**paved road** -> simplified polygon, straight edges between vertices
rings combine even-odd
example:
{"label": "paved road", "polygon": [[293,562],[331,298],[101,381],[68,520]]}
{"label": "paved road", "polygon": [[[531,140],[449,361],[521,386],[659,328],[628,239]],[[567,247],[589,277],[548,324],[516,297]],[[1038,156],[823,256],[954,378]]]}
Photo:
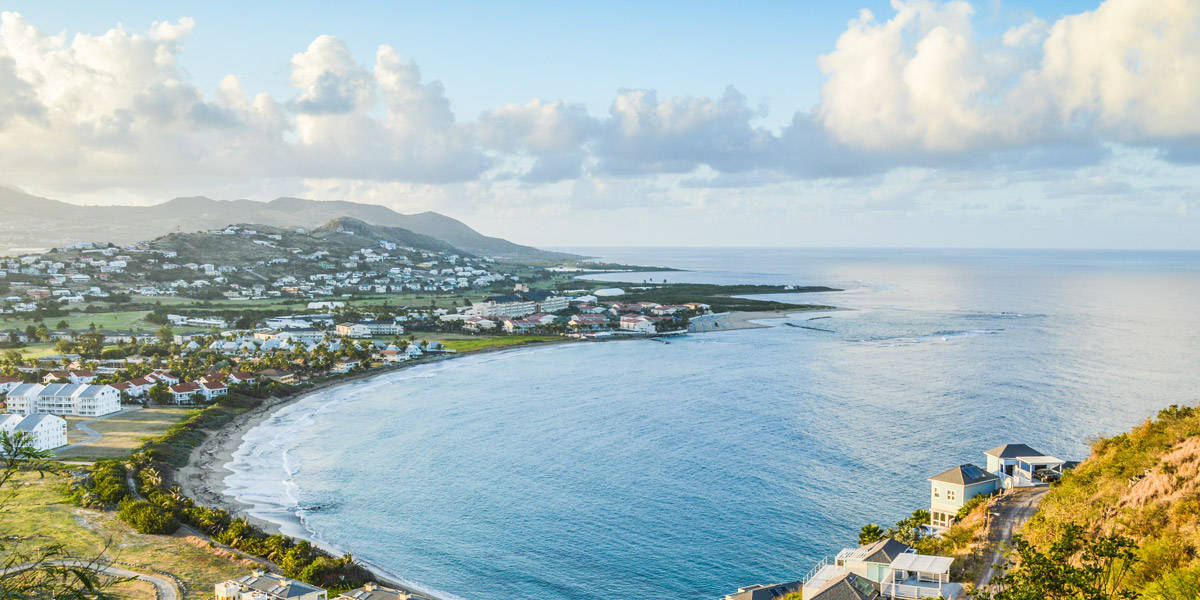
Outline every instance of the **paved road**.
{"label": "paved road", "polygon": [[[49,562],[50,565],[83,568],[96,571],[108,575],[121,578],[135,578],[152,584],[157,589],[157,596],[159,600],[179,600],[180,595],[175,583],[170,579],[164,576],[143,574],[112,565],[98,564],[80,560],[58,560]],[[2,575],[28,570],[32,565],[21,565],[5,570]]]}
{"label": "paved road", "polygon": [[1037,512],[1040,501],[1049,490],[1048,486],[1034,488],[1019,488],[1010,492],[998,500],[991,510],[995,517],[990,531],[989,542],[993,551],[976,584],[976,589],[983,589],[1000,570],[998,565],[1003,559],[1003,554],[1010,546],[1013,534],[1017,531]]}

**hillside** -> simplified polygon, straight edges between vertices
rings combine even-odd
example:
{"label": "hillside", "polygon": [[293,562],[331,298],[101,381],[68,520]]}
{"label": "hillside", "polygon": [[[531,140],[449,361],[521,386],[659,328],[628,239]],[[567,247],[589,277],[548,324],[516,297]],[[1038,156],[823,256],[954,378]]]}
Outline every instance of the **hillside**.
{"label": "hillside", "polygon": [[220,201],[202,197],[179,198],[153,206],[79,206],[26,194],[14,189],[0,187],[0,253],[13,248],[51,248],[82,241],[125,243],[146,240],[171,233],[185,233],[219,228],[231,223],[251,223],[281,227],[315,228],[333,219],[349,217],[375,225],[399,228],[440,240],[464,252],[476,255],[535,261],[571,260],[579,257],[516,244],[500,238],[486,236],[457,220],[434,212],[403,214],[382,206],[340,201],[318,201],[295,198],[279,198],[269,202],[245,200]]}
{"label": "hillside", "polygon": [[1081,527],[1084,540],[1103,541],[1105,535],[1127,538],[1133,542],[1133,559],[1118,566],[1128,571],[1115,594],[1129,592],[1154,600],[1180,600],[1200,597],[1200,408],[1172,406],[1128,433],[1095,441],[1090,457],[1063,478],[1042,501],[1040,510],[1027,526],[1024,538],[1043,551],[1054,552],[1051,547],[1075,527]]}

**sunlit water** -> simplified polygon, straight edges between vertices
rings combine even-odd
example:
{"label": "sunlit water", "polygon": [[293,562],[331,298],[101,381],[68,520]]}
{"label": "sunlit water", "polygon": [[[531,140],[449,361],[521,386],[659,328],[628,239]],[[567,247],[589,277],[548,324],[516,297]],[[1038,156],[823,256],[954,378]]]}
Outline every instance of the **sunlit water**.
{"label": "sunlit water", "polygon": [[835,285],[847,291],[796,297],[854,310],[799,314],[788,321],[833,330],[824,332],[787,326],[690,336],[666,344],[644,341],[568,345],[469,357],[420,367],[337,388],[286,407],[248,435],[226,480],[232,495],[256,505],[255,513],[441,594],[481,600],[715,598],[741,585],[796,580],[820,557],[853,542],[862,523],[892,523],[926,502],[928,476],[958,463],[982,461],[982,450],[1007,442],[1022,442],[1071,460],[1085,457],[1089,438],[1124,430],[1169,404],[1200,400],[1200,253],[590,249],[585,252],[616,261],[693,269],[688,272],[611,276],[607,279]]}

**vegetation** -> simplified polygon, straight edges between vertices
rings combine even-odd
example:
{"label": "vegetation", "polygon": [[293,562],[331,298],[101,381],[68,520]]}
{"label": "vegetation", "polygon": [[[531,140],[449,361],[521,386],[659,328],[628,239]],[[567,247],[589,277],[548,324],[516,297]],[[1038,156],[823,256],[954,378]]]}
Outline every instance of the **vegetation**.
{"label": "vegetation", "polygon": [[792,287],[776,285],[729,285],[678,283],[665,283],[665,277],[662,283],[647,282],[643,283],[611,283],[610,285],[624,289],[626,294],[618,298],[623,302],[635,303],[645,301],[667,304],[684,304],[690,302],[698,302],[710,305],[714,311],[812,310],[832,309],[832,306],[757,299],[741,297],[768,294],[789,294],[836,291],[841,290],[823,286]]}
{"label": "vegetation", "polygon": [[372,576],[348,555],[340,557],[332,556],[304,541],[298,541],[283,535],[268,535],[240,518],[234,519],[226,511],[198,506],[170,481],[169,474],[173,468],[185,465],[191,451],[213,431],[220,429],[238,414],[261,403],[261,398],[235,393],[221,398],[216,404],[194,412],[187,418],[173,425],[162,434],[144,443],[127,463],[138,489],[129,491],[125,483],[126,466],[109,460],[96,463],[87,476],[77,480],[70,495],[81,504],[110,506],[119,502],[118,517],[140,533],[161,535],[174,532],[183,524],[203,533],[219,543],[276,563],[285,575],[335,591],[350,589],[371,581]]}
{"label": "vegetation", "polygon": [[[1013,562],[1014,570],[1008,584],[1019,590],[1023,577],[1035,575],[1042,557],[1067,557],[1074,567],[1089,569],[1084,575],[1094,576],[1095,560],[1106,559],[1104,581],[1087,587],[1076,585],[1058,598],[1116,598],[1139,597],[1151,600],[1179,600],[1196,597],[1200,584],[1200,408],[1172,406],[1130,432],[1094,442],[1090,457],[1063,477],[1042,501],[1039,511],[1026,527]],[[1000,599],[1027,598],[1019,595],[995,596]]]}

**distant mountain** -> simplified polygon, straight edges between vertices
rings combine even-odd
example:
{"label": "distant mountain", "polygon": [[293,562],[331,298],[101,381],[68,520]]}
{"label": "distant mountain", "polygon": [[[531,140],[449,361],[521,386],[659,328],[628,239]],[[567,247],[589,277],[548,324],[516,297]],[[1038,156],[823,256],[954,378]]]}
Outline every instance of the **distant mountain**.
{"label": "distant mountain", "polygon": [[173,232],[191,232],[213,229],[236,223],[249,223],[274,226],[316,228],[332,220],[347,217],[372,225],[403,228],[412,233],[435,238],[469,254],[535,261],[577,260],[577,255],[546,251],[481,234],[460,221],[435,212],[402,214],[382,206],[342,201],[318,201],[295,198],[281,198],[268,202],[245,200],[222,201],[203,197],[177,198],[161,204],[149,206],[80,206],[34,196],[9,188],[0,187],[0,254],[19,248],[49,248],[82,241],[125,243],[150,239]]}

